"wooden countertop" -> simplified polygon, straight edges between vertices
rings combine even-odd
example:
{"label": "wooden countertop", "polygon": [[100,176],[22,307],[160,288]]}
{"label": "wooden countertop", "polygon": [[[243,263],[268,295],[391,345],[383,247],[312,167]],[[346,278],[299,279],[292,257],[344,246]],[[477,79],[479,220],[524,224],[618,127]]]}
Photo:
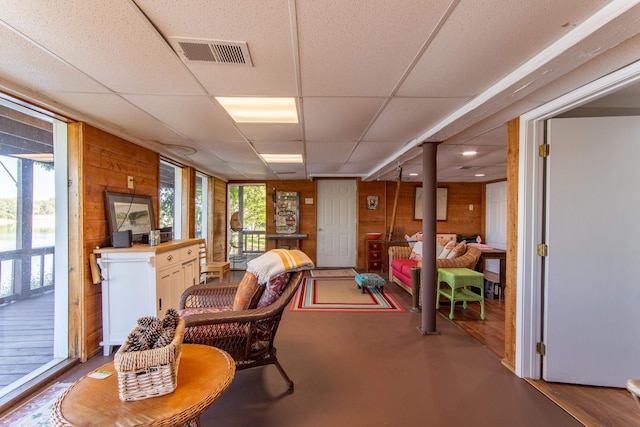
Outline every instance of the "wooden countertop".
{"label": "wooden countertop", "polygon": [[171,240],[152,247],[148,244],[135,243],[130,248],[117,248],[111,247],[97,248],[92,251],[96,254],[111,253],[136,252],[153,252],[157,253],[197,244],[199,239],[185,239],[181,240]]}

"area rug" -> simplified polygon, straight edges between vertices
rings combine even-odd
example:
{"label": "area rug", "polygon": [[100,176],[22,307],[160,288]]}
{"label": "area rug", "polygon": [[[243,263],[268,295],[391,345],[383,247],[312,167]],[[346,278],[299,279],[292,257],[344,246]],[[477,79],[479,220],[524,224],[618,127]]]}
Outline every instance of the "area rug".
{"label": "area rug", "polygon": [[346,269],[317,269],[311,270],[311,275],[314,277],[349,277],[356,276],[357,272],[352,268],[348,268]]}
{"label": "area rug", "polygon": [[46,427],[50,426],[50,415],[53,405],[60,395],[71,386],[71,383],[55,383],[25,403],[6,415],[0,418],[0,426],[25,427]]}
{"label": "area rug", "polygon": [[392,295],[387,292],[382,292],[374,288],[366,288],[363,294],[353,278],[321,278],[307,277],[294,296],[291,311],[322,311],[345,312],[404,312],[405,310]]}

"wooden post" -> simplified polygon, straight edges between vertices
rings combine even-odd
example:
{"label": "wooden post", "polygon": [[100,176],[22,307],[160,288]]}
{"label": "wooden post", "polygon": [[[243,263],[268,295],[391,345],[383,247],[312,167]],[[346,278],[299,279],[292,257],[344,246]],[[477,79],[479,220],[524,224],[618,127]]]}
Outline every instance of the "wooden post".
{"label": "wooden post", "polygon": [[398,201],[401,182],[402,176],[402,168],[399,167],[399,172],[398,176],[397,185],[392,213],[392,215],[389,232],[388,239],[389,240],[393,239],[392,238],[393,232],[397,207]]}

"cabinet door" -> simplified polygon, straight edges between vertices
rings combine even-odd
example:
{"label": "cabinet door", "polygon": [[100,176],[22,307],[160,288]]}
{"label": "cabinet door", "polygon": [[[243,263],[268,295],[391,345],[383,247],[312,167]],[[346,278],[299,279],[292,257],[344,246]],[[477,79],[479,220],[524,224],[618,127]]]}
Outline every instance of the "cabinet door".
{"label": "cabinet door", "polygon": [[156,285],[156,305],[157,317],[162,319],[165,315],[167,310],[170,308],[178,309],[179,299],[180,295],[179,291],[182,281],[182,268],[173,266],[173,267],[167,268],[159,272]]}
{"label": "cabinet door", "polygon": [[197,260],[190,260],[192,261],[182,264],[182,272],[183,276],[182,285],[180,291],[180,295],[189,287],[194,285],[199,282],[197,282],[198,271],[198,267]]}

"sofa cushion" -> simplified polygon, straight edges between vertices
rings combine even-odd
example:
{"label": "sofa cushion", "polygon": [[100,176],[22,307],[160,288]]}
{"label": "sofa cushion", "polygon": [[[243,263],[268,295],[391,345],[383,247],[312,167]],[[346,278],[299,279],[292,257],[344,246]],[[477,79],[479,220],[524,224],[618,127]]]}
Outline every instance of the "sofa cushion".
{"label": "sofa cushion", "polygon": [[448,259],[455,258],[456,258],[463,255],[466,251],[467,250],[467,246],[466,241],[462,241],[462,242],[456,244],[455,246],[447,256]]}
{"label": "sofa cushion", "polygon": [[411,268],[418,265],[418,261],[407,259],[397,258],[392,261],[392,268],[394,275],[397,271],[399,273],[410,277],[411,272]]}
{"label": "sofa cushion", "polygon": [[285,286],[288,282],[290,278],[290,273],[285,272],[271,278],[268,284],[264,290],[257,304],[257,308],[265,307],[273,303],[281,294]]}
{"label": "sofa cushion", "polygon": [[455,248],[456,244],[457,243],[453,241],[449,241],[445,246],[438,257],[438,258],[442,259],[447,258],[450,252]]}
{"label": "sofa cushion", "polygon": [[414,245],[411,253],[409,257],[409,259],[417,261],[421,261],[422,259],[422,252],[423,254],[422,247],[422,241],[417,241]]}
{"label": "sofa cushion", "polygon": [[254,296],[260,289],[257,276],[246,271],[238,287],[235,296],[232,308],[233,311],[239,311],[248,309]]}

